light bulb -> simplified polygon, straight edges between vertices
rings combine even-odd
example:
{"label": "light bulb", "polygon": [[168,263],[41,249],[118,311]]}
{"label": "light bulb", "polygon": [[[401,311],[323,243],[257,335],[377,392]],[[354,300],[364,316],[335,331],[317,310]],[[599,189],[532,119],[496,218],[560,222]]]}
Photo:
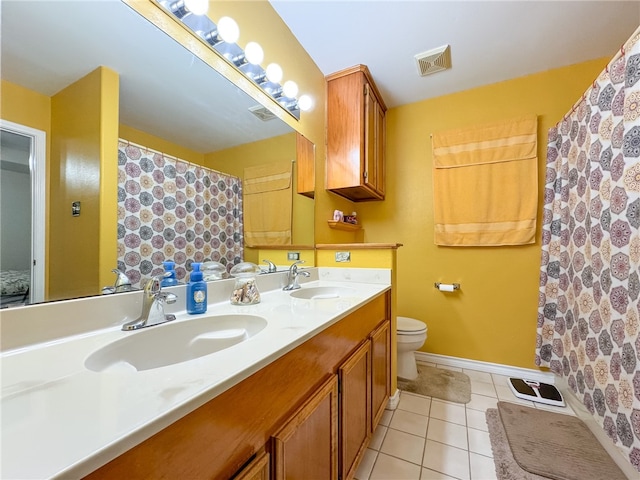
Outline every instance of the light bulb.
{"label": "light bulb", "polygon": [[274,83],[278,83],[282,80],[283,74],[282,68],[276,63],[272,63],[267,66],[266,70],[266,74],[269,81]]}
{"label": "light bulb", "polygon": [[245,48],[245,55],[248,62],[254,65],[259,65],[263,61],[264,57],[264,53],[262,47],[256,42],[249,42]]}
{"label": "light bulb", "polygon": [[207,13],[209,5],[209,0],[185,0],[185,5],[188,10],[195,15],[204,15]]}
{"label": "light bulb", "polygon": [[303,111],[307,111],[311,109],[313,106],[313,100],[311,96],[304,94],[298,99],[298,104],[299,108]]}
{"label": "light bulb", "polygon": [[285,96],[291,98],[295,98],[298,92],[298,87],[296,83],[292,81],[289,80],[284,83],[283,88],[283,92]]}
{"label": "light bulb", "polygon": [[217,25],[219,34],[224,41],[228,43],[234,43],[238,41],[239,35],[239,28],[236,22],[232,18],[224,16],[220,19]]}

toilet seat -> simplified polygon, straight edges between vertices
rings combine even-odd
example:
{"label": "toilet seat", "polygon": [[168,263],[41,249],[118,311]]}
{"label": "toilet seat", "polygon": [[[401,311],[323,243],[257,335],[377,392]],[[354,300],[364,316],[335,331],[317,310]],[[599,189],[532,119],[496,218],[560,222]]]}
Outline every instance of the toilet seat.
{"label": "toilet seat", "polygon": [[418,335],[423,334],[427,332],[427,327],[425,323],[415,319],[407,317],[397,316],[397,333],[404,335]]}

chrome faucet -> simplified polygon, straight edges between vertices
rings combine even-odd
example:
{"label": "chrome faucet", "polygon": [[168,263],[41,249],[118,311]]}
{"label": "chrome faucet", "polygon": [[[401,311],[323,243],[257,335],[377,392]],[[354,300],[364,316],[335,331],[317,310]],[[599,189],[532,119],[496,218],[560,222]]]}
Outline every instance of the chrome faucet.
{"label": "chrome faucet", "polygon": [[127,292],[132,290],[132,285],[130,280],[125,273],[116,268],[111,271],[117,275],[115,283],[113,287],[103,287],[102,292],[104,294],[110,294],[114,293]]}
{"label": "chrome faucet", "polygon": [[283,290],[288,291],[295,290],[301,288],[298,282],[298,275],[301,275],[305,277],[309,277],[310,273],[304,270],[300,271],[297,266],[299,264],[304,263],[304,260],[300,260],[295,262],[290,266],[287,277],[287,285],[283,287]]}
{"label": "chrome faucet", "polygon": [[261,262],[268,264],[268,269],[266,273],[273,273],[277,272],[277,268],[275,264],[269,260],[265,259]]}
{"label": "chrome faucet", "polygon": [[178,297],[172,293],[166,293],[161,291],[161,282],[162,276],[157,276],[147,280],[143,290],[143,302],[141,315],[135,320],[126,323],[122,326],[122,330],[129,331],[151,326],[170,321],[175,320],[175,315],[167,314],[164,313],[164,305],[174,303]]}

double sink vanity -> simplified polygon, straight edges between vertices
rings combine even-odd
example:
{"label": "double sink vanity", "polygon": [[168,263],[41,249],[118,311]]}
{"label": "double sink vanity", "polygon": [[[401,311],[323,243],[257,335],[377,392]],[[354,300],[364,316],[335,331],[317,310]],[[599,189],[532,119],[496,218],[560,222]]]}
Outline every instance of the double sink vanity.
{"label": "double sink vanity", "polygon": [[2,314],[2,478],[276,478],[313,476],[327,478],[351,478],[389,397],[391,352],[390,307],[391,271],[382,269],[309,268],[310,276],[301,280],[301,289],[283,292],[284,272],[258,276],[262,302],[247,307],[229,304],[233,279],[209,283],[208,313],[200,315],[186,315],[184,302],[185,286],[166,288],[178,296],[178,302],[165,308],[177,318],[171,322],[130,332],[121,330],[122,324],[140,315],[141,291],[4,310]]}

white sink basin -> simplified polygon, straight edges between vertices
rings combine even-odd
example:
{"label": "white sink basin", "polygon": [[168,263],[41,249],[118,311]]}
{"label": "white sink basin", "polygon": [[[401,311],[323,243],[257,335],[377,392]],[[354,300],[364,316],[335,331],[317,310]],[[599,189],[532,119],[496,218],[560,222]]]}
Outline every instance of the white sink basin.
{"label": "white sink basin", "polygon": [[322,286],[324,287],[309,287],[307,288],[303,287],[290,293],[290,296],[294,298],[311,300],[326,299],[334,299],[353,295],[356,290],[352,288],[344,287]]}
{"label": "white sink basin", "polygon": [[126,337],[113,342],[93,352],[84,362],[87,369],[98,372],[122,372],[147,370],[183,362],[204,356],[230,347],[247,340],[265,328],[267,324],[266,320],[259,316],[239,314],[229,314],[227,315],[211,315],[204,317],[149,327],[138,332],[128,333]]}

